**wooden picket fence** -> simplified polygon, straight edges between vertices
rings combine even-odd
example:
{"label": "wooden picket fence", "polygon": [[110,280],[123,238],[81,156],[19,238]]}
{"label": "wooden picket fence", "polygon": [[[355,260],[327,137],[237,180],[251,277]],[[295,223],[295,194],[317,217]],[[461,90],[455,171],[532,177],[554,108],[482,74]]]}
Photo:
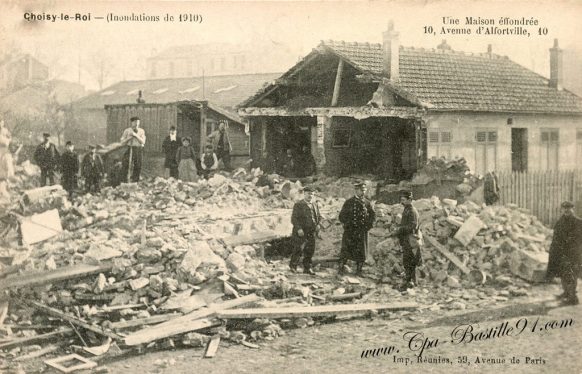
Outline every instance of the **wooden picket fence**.
{"label": "wooden picket fence", "polygon": [[582,170],[568,170],[564,171],[544,171],[522,172],[497,172],[501,194],[501,202],[504,204],[512,203],[527,209],[544,223],[551,226],[556,222],[560,215],[560,206],[562,201],[568,200],[573,202],[576,206],[576,210],[579,215],[582,211]]}

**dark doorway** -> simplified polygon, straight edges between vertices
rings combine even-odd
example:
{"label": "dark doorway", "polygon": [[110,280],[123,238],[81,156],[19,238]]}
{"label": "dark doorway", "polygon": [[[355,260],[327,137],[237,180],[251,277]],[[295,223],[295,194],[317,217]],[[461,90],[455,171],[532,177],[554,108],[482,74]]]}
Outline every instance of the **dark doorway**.
{"label": "dark doorway", "polygon": [[519,172],[527,171],[528,151],[527,133],[527,129],[523,128],[511,128],[511,140],[512,162],[512,171],[521,171]]}

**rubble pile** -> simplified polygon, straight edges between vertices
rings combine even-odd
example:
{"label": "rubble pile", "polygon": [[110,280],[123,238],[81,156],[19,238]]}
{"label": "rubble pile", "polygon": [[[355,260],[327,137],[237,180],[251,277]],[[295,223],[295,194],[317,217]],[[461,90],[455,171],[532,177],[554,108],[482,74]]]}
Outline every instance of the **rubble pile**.
{"label": "rubble pile", "polygon": [[[423,253],[425,268],[431,281],[438,284],[445,283],[452,287],[471,286],[472,282],[494,281],[499,278],[514,275],[530,281],[540,281],[546,266],[552,231],[546,227],[526,210],[513,205],[505,206],[480,206],[470,201],[459,205],[455,200],[433,198],[414,201],[414,205],[420,213],[421,229],[425,238]],[[403,206],[376,204],[377,226],[369,233],[381,242],[374,249],[373,256],[382,275],[388,278],[400,275],[403,271],[401,261],[400,248],[395,238],[387,238],[387,235],[400,218]],[[444,254],[434,246],[434,241],[448,252]],[[461,267],[454,263],[458,261]]]}
{"label": "rubble pile", "polygon": [[[289,237],[291,208],[302,184],[264,175],[258,168],[247,172],[241,169],[230,175],[217,174],[210,179],[192,183],[160,178],[101,190],[101,194],[80,196],[71,204],[61,199],[59,189],[43,190],[28,194],[30,207],[58,209],[64,230],[51,238],[27,247],[26,255],[8,266],[0,265],[0,291],[9,303],[0,301],[0,334],[7,338],[0,341],[0,356],[12,359],[40,351],[44,340],[62,335],[73,337],[85,346],[67,346],[65,350],[85,353],[151,348],[169,349],[176,346],[207,347],[207,355],[217,348],[219,339],[257,349],[257,343],[283,335],[286,328],[303,328],[317,323],[317,319],[352,313],[375,315],[380,310],[390,310],[393,317],[417,307],[409,298],[428,306],[428,310],[465,309],[465,300],[477,305],[525,294],[520,287],[497,291],[490,286],[512,284],[512,274],[528,280],[535,280],[547,254],[551,232],[525,210],[512,206],[485,207],[469,202],[458,204],[455,200],[432,198],[415,201],[427,243],[423,251],[425,265],[422,274],[433,289],[410,290],[404,295],[391,287],[398,285],[402,274],[400,247],[388,234],[400,220],[403,207],[398,205],[375,204],[377,223],[370,233],[369,243],[376,264],[366,278],[338,277],[335,268],[319,269],[317,278],[288,273],[287,260],[266,262],[262,255],[272,239]],[[353,178],[324,178],[314,183],[322,192],[318,198],[324,220],[316,256],[335,256],[339,253],[343,229],[337,218],[345,197],[352,196]]]}

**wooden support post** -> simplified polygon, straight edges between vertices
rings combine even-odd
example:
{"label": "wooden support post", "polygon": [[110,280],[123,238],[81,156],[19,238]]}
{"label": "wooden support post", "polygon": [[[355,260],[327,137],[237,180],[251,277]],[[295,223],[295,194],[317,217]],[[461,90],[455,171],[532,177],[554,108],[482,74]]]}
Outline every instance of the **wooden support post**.
{"label": "wooden support post", "polygon": [[206,143],[206,138],[208,134],[207,135],[206,122],[206,102],[202,102],[201,105],[202,103],[200,110],[200,131],[199,148],[198,153],[200,154],[204,151]]}
{"label": "wooden support post", "polygon": [[344,64],[343,59],[340,58],[339,61],[336,76],[331,104],[332,107],[337,106],[340,91],[343,68]]}
{"label": "wooden support post", "polygon": [[260,120],[261,132],[261,156],[264,160],[268,155],[267,154],[267,124],[265,119]]}
{"label": "wooden support post", "polygon": [[316,126],[311,127],[311,152],[315,160],[316,164],[316,170],[317,174],[323,174],[325,170],[326,161],[325,150],[325,133],[330,129],[332,120],[330,117],[322,116],[318,116]]}

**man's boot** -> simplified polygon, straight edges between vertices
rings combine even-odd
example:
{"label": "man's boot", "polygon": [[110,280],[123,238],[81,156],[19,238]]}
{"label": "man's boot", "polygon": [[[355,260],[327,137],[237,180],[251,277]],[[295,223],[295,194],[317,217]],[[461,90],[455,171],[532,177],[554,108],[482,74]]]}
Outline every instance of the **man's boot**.
{"label": "man's boot", "polygon": [[346,272],[346,261],[342,260],[340,260],[339,264],[338,275],[344,275]]}
{"label": "man's boot", "polygon": [[363,263],[362,262],[358,262],[356,265],[356,275],[358,276],[362,276]]}

